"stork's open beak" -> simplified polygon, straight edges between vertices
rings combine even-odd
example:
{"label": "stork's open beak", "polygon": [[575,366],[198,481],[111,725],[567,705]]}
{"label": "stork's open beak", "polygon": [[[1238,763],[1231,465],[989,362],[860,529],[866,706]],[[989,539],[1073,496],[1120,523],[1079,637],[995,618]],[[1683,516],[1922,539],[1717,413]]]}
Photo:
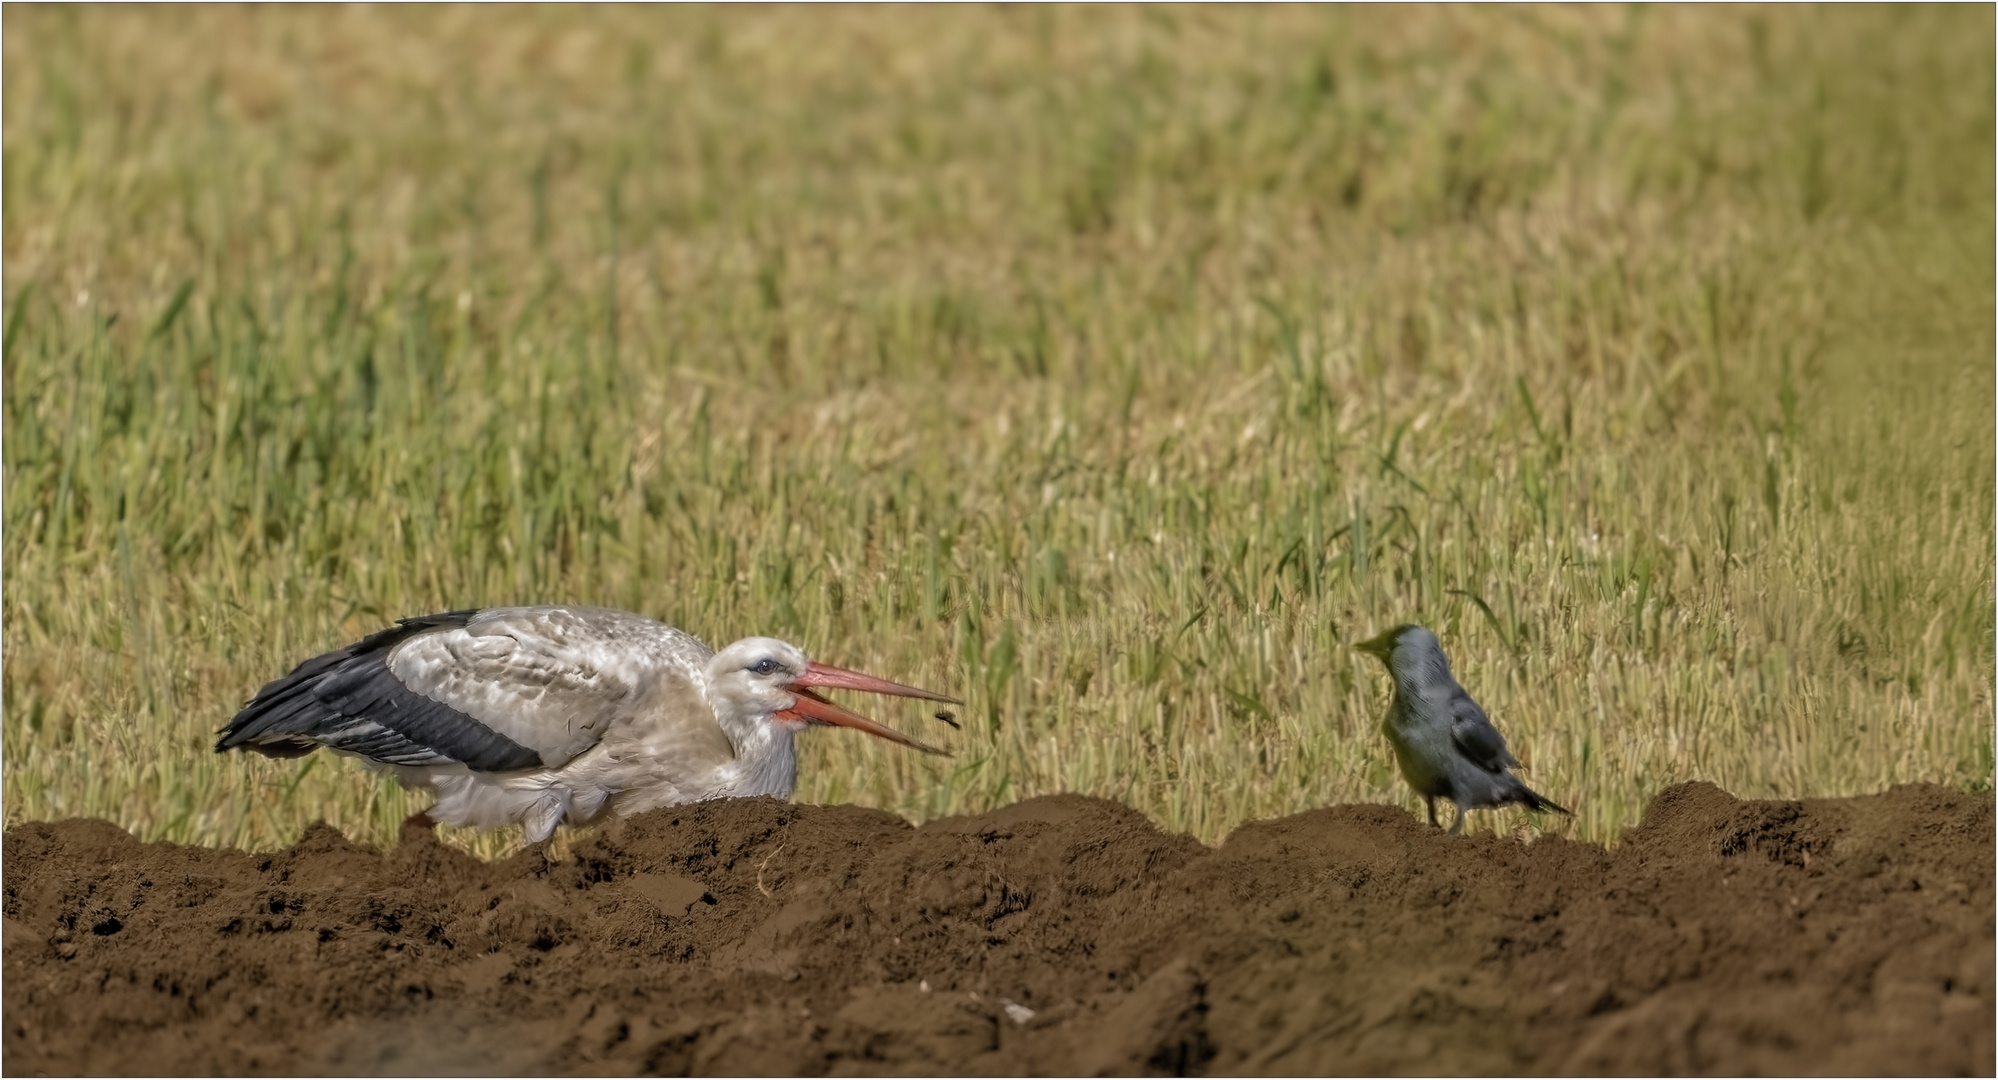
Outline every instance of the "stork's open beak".
{"label": "stork's open beak", "polygon": [[947,752],[920,742],[898,731],[840,707],[808,689],[815,686],[858,690],[892,696],[915,698],[961,705],[957,699],[933,692],[896,683],[858,672],[812,661],[805,674],[786,687],[795,697],[794,706],[775,715],[789,720],[853,728],[926,753],[950,756]]}
{"label": "stork's open beak", "polygon": [[820,687],[850,689],[891,696],[916,698],[954,704],[962,704],[961,700],[938,693],[893,682],[862,673],[810,660],[806,674],[793,682],[791,687]]}

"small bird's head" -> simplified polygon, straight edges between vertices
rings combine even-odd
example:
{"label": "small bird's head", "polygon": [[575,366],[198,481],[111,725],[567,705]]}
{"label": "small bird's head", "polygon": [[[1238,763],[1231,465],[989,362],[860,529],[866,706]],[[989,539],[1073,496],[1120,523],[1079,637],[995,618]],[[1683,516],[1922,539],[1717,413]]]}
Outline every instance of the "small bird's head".
{"label": "small bird's head", "polygon": [[718,716],[763,716],[780,727],[795,730],[812,724],[851,727],[927,753],[945,753],[841,707],[814,693],[812,687],[842,688],[958,704],[954,698],[810,660],[798,647],[774,638],[753,637],[737,641],[713,656],[707,667],[709,696]]}
{"label": "small bird's head", "polygon": [[1424,627],[1413,624],[1402,624],[1366,641],[1358,643],[1353,648],[1379,658],[1397,678],[1413,674],[1418,668],[1440,665],[1446,675],[1448,671],[1447,660],[1435,635]]}

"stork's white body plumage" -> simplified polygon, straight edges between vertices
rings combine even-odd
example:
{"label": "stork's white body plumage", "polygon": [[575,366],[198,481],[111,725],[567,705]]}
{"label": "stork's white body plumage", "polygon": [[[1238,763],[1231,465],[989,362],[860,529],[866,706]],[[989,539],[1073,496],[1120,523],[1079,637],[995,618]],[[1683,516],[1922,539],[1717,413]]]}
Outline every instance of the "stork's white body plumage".
{"label": "stork's white body plumage", "polygon": [[854,727],[929,752],[940,752],[819,698],[809,687],[839,687],[950,702],[945,696],[810,661],[797,647],[771,638],[746,638],[717,653],[685,631],[630,613],[597,608],[550,606],[465,611],[417,618],[306,662],[262,691],[222,732],[218,751],[240,746],[274,756],[297,756],[321,746],[352,755],[438,797],[428,820],[467,827],[522,823],[531,842],[547,838],[557,826],[705,799],[761,795],[789,797],[796,785],[796,730],[813,723]]}

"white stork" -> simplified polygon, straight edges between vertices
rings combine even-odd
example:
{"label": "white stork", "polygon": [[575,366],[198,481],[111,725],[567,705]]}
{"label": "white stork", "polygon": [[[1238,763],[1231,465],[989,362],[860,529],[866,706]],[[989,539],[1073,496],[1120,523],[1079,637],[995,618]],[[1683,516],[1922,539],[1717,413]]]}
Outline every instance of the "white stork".
{"label": "white stork", "polygon": [[438,801],[411,822],[490,827],[520,822],[530,843],[546,840],[560,823],[587,824],[611,810],[624,816],[657,807],[724,797],[793,794],[796,777],[795,734],[812,723],[854,728],[929,753],[945,753],[827,701],[811,688],[839,688],[953,703],[954,698],[810,660],[796,646],[766,637],[743,638],[718,653],[679,629],[627,612],[586,607],[540,606],[457,611],[408,619],[346,647],[302,662],[288,675],[263,687],[220,733],[217,752],[241,747],[278,758],[301,756],[323,746],[393,772],[406,787],[432,790]]}

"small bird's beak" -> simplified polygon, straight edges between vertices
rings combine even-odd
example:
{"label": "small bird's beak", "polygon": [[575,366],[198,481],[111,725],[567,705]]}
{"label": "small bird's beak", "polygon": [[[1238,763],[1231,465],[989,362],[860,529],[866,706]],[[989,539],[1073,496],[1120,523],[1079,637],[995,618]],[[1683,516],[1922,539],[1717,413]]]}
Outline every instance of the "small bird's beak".
{"label": "small bird's beak", "polygon": [[785,688],[796,696],[793,706],[774,715],[788,720],[853,728],[926,753],[950,756],[947,752],[915,740],[898,731],[840,707],[809,689],[814,686],[860,690],[879,694],[961,704],[958,699],[814,661],[810,662],[806,673]]}
{"label": "small bird's beak", "polygon": [[1353,648],[1377,657],[1386,662],[1391,656],[1399,628],[1389,631],[1363,642],[1356,643]]}

